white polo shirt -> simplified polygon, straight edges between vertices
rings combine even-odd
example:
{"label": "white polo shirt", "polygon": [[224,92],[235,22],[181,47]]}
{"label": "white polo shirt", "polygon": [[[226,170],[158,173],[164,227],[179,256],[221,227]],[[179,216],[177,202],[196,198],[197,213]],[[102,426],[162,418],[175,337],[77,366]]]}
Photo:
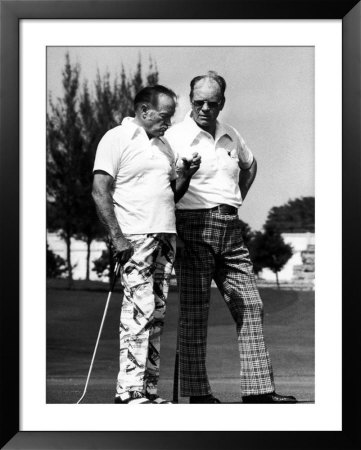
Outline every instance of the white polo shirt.
{"label": "white polo shirt", "polygon": [[144,129],[136,125],[133,118],[128,117],[123,120],[121,125],[109,130],[100,141],[97,149],[93,171],[99,170],[104,171],[113,177],[114,181],[112,193],[116,217],[123,233],[130,234],[165,233],[176,233],[174,196],[170,183],[176,176],[174,155],[167,141],[163,138],[155,138],[149,139]]}
{"label": "white polo shirt", "polygon": [[182,157],[190,158],[195,151],[201,155],[201,164],[199,169],[192,177],[189,188],[183,197],[176,205],[177,209],[200,209],[211,208],[220,204],[227,204],[237,208],[241,206],[242,200],[239,184],[240,167],[247,170],[253,162],[253,155],[243,139],[233,127],[217,121],[215,139],[207,132],[200,128],[188,113],[183,121],[171,127],[165,135],[174,152],[178,171],[182,165]]}

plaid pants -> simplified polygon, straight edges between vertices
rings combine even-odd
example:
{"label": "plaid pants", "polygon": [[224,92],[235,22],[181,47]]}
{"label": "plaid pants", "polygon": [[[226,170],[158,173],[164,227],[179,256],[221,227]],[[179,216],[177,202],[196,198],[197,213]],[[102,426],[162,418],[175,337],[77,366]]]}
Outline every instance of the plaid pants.
{"label": "plaid pants", "polygon": [[116,395],[124,399],[128,398],[128,391],[138,391],[151,394],[156,394],[160,365],[160,337],[163,328],[170,277],[175,257],[176,235],[168,233],[158,233],[160,234],[126,235],[127,239],[131,241],[134,247],[134,253],[131,259],[124,265],[121,275],[121,282],[124,289],[123,303],[121,313],[119,333],[120,339],[120,353],[119,360],[120,368],[117,379]]}
{"label": "plaid pants", "polygon": [[273,373],[269,355],[263,338],[263,305],[256,284],[251,261],[242,237],[240,220],[237,215],[223,215],[216,211],[187,211],[177,210],[177,229],[179,236],[184,243],[183,255],[178,272],[180,273],[180,383],[182,396],[203,395],[211,393],[206,368],[206,350],[208,317],[212,278],[215,281],[231,313],[236,325],[240,358],[240,376],[241,396],[268,393],[274,391]]}

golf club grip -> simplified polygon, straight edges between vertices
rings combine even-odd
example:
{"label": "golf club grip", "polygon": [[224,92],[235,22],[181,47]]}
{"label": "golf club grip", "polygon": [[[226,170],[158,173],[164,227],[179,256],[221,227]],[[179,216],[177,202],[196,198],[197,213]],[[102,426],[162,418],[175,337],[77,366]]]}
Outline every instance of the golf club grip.
{"label": "golf club grip", "polygon": [[120,263],[118,262],[116,262],[114,269],[114,271],[113,278],[111,283],[110,292],[113,292],[118,276],[120,268]]}

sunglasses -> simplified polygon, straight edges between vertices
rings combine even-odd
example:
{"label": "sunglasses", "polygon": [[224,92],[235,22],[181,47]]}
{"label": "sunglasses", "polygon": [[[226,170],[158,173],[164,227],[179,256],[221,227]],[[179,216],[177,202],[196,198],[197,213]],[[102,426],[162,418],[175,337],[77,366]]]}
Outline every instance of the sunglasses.
{"label": "sunglasses", "polygon": [[203,100],[194,100],[196,101],[192,101],[192,105],[197,109],[199,109],[203,108],[204,104],[207,103],[207,104],[210,109],[214,109],[220,106],[222,102],[211,101]]}

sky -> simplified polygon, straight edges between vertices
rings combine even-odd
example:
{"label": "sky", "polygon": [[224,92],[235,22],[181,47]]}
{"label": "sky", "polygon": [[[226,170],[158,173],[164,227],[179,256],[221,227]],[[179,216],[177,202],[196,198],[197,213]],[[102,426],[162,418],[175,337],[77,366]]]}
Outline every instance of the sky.
{"label": "sky", "polygon": [[137,62],[141,59],[144,79],[148,71],[150,58],[159,70],[159,83],[171,88],[178,96],[178,104],[173,123],[181,121],[189,109],[189,83],[193,77],[214,70],[224,77],[227,84],[225,106],[218,119],[235,127],[251,149],[258,163],[257,176],[238,215],[255,230],[261,230],[270,209],[302,196],[314,196],[315,189],[314,146],[314,47],[308,47],[149,47],[119,47],[47,47],[47,90],[54,100],[62,95],[61,75],[65,61],[65,54],[69,52],[71,63],[79,63],[81,79],[87,80],[91,88],[98,70],[101,75],[108,71],[112,77],[119,75],[122,65],[128,75],[135,72]]}

